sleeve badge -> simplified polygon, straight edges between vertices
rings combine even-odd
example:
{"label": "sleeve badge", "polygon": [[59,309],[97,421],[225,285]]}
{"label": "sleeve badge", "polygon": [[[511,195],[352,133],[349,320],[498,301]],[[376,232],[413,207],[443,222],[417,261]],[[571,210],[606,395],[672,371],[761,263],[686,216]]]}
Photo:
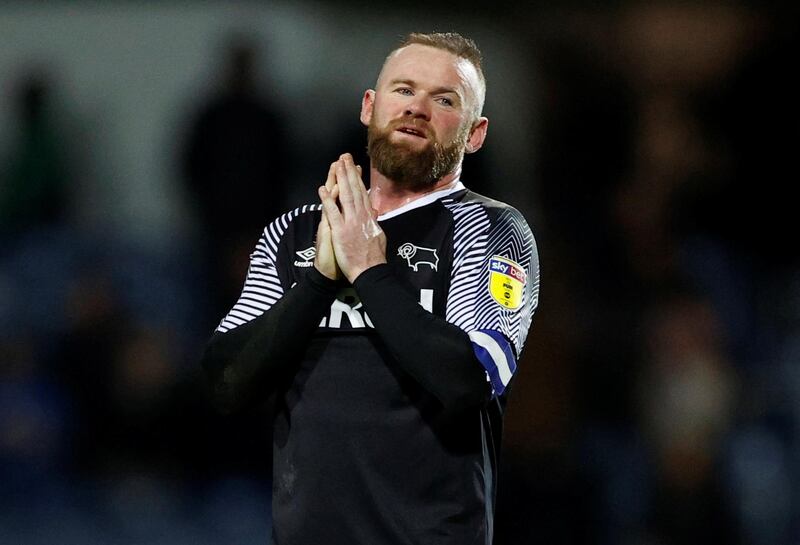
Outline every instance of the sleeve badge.
{"label": "sleeve badge", "polygon": [[514,310],[520,307],[526,281],[526,273],[523,267],[517,263],[509,259],[495,255],[490,258],[489,263],[489,292],[495,302],[507,309]]}

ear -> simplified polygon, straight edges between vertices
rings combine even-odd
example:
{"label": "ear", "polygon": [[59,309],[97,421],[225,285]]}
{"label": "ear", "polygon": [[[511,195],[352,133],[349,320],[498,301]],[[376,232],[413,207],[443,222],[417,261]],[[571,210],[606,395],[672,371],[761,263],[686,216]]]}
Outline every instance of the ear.
{"label": "ear", "polygon": [[465,153],[469,154],[478,151],[482,146],[486,137],[488,129],[488,118],[484,117],[480,117],[473,125],[465,147]]}
{"label": "ear", "polygon": [[368,127],[372,118],[374,102],[375,98],[375,91],[371,89],[366,90],[362,99],[360,118],[361,123]]}

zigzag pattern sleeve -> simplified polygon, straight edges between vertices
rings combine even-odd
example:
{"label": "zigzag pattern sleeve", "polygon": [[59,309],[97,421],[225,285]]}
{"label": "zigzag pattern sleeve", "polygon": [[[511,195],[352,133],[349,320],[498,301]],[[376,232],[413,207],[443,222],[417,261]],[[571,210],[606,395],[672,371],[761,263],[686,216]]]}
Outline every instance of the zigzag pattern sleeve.
{"label": "zigzag pattern sleeve", "polygon": [[[523,347],[538,300],[539,284],[539,262],[535,241],[529,227],[520,213],[511,207],[501,208],[494,219],[490,218],[487,209],[479,202],[444,202],[454,216],[454,262],[446,312],[446,319],[468,333],[475,353],[485,370],[495,394],[502,394],[516,372],[516,362]],[[514,309],[505,308],[493,298],[489,288],[491,279],[490,261],[494,255],[517,263],[526,273],[519,306]]]}
{"label": "zigzag pattern sleeve", "polygon": [[488,234],[490,223],[488,215],[484,207],[477,203],[449,203],[445,200],[444,205],[453,213],[454,223],[454,253],[450,287],[447,300],[446,320],[468,332],[474,329],[475,317],[475,302],[479,283],[484,267]]}
{"label": "zigzag pattern sleeve", "polygon": [[279,244],[291,221],[304,212],[320,210],[322,205],[305,205],[284,214],[276,219],[265,228],[250,258],[250,263],[244,286],[241,295],[230,311],[222,320],[216,329],[217,332],[224,333],[249,322],[260,316],[277,302],[285,294],[279,278],[276,265]]}

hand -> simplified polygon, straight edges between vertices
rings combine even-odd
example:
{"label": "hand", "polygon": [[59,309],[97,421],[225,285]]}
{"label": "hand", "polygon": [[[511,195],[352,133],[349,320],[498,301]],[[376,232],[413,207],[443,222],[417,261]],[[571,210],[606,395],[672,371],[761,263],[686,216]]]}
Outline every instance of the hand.
{"label": "hand", "polygon": [[[318,228],[316,237],[314,267],[323,275],[332,280],[338,280],[343,275],[337,263],[332,242],[332,237],[330,225],[325,213],[323,212]],[[338,197],[339,189],[336,183],[336,174],[335,176],[336,163],[332,163],[329,169],[328,176],[324,187],[329,193],[334,200]]]}
{"label": "hand", "polygon": [[328,220],[331,230],[334,253],[338,264],[346,278],[352,283],[364,270],[381,263],[386,263],[386,236],[378,224],[365,187],[361,178],[360,168],[355,165],[350,154],[344,154],[332,167],[335,173],[336,186],[339,190],[338,206],[332,192],[326,186],[320,187],[319,194],[323,205],[324,215]]}

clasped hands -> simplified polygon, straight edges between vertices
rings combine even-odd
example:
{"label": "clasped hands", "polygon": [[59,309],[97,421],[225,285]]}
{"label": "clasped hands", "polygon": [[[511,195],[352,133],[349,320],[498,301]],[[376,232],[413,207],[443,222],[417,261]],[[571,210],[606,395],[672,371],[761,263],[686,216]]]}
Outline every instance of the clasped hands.
{"label": "clasped hands", "polygon": [[343,275],[352,283],[363,272],[370,267],[386,262],[386,236],[377,222],[377,212],[373,209],[367,192],[361,177],[362,171],[360,166],[355,165],[351,154],[343,154],[337,161],[331,164],[325,185],[320,187],[318,191],[323,207],[323,214],[317,231],[316,250],[314,265],[319,272],[331,279],[339,279]]}

